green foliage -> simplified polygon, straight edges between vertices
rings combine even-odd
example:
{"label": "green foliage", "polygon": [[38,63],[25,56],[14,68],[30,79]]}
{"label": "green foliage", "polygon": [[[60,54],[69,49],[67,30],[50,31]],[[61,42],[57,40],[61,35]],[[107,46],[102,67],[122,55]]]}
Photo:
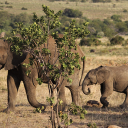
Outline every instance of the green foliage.
{"label": "green foliage", "polygon": [[128,29],[125,22],[117,22],[116,24],[116,28],[118,28],[118,32],[120,33],[124,32],[125,34],[128,30]]}
{"label": "green foliage", "polygon": [[63,113],[61,110],[59,113],[59,117],[61,120],[61,122],[64,122],[65,126],[68,126],[72,124],[73,122],[73,120],[71,119],[67,119],[69,118],[67,113]]}
{"label": "green foliage", "polygon": [[111,19],[116,22],[121,22],[121,16],[119,15],[113,15],[112,14]]}
{"label": "green foliage", "polygon": [[86,45],[87,46],[95,45],[96,46],[101,45],[101,41],[95,38],[83,38],[82,40],[81,38],[80,45],[82,46]]}
{"label": "green foliage", "polygon": [[87,111],[79,106],[78,106],[73,103],[72,103],[69,108],[69,110],[72,114],[76,115],[80,115],[80,119],[84,119],[86,114],[87,114]]}
{"label": "green foliage", "polygon": [[82,17],[82,12],[78,10],[74,10],[72,9],[66,8],[63,13],[63,15],[67,16],[68,17]]}
{"label": "green foliage", "polygon": [[97,37],[99,38],[104,37],[104,32],[100,31],[101,32],[97,32]]}
{"label": "green foliage", "polygon": [[0,11],[0,32],[3,32],[3,30],[6,34],[6,36],[11,36],[11,31],[15,28],[16,28],[15,22],[23,22],[25,27],[29,25],[29,24],[33,22],[32,20],[32,16],[25,14],[27,13],[22,13],[18,15],[11,14],[5,11]]}
{"label": "green foliage", "polygon": [[113,45],[123,44],[124,40],[124,38],[118,35],[114,37],[110,40],[110,44]]}
{"label": "green foliage", "polygon": [[[84,22],[89,22],[88,28],[90,32],[89,36],[95,37],[99,37],[99,33],[102,32],[104,33],[104,36],[111,38],[118,33],[128,34],[127,33],[128,28],[127,21],[121,21],[121,19],[120,15],[113,15],[111,16],[112,20],[110,19],[105,19],[102,21],[98,19],[92,20],[90,20],[85,17],[80,16],[82,17],[80,19],[76,17],[74,17],[76,21],[76,25],[77,27],[81,27]],[[8,14],[10,13],[4,11],[0,11],[0,33],[4,31],[6,34],[6,36],[10,36],[12,34],[10,33],[12,29],[16,28],[15,22],[22,22],[24,25],[24,27],[28,27],[32,22],[33,24],[32,16],[27,14],[28,13],[23,13],[16,15],[12,14]],[[71,18],[64,15],[62,16],[60,16],[59,19],[61,23],[60,27],[55,27],[57,28],[53,30],[60,32],[58,33],[64,33],[65,29],[65,27],[69,27],[70,24],[72,20],[72,16]],[[2,7],[0,8],[3,8],[3,4]],[[45,16],[44,19],[46,19]],[[76,12],[75,15],[77,14]],[[74,12],[73,10],[72,12]]]}
{"label": "green foliage", "polygon": [[47,99],[46,99],[49,104],[53,107],[53,105],[55,102],[55,101],[54,97],[50,97],[52,98],[47,97]]}
{"label": "green foliage", "polygon": [[99,32],[103,32],[104,34],[104,36],[111,37],[114,35],[115,35],[116,31],[116,29],[115,24],[111,21],[107,19],[103,20],[105,21],[98,20],[100,19],[96,19],[91,21],[90,21],[89,25],[90,35],[91,36],[97,37],[97,35]]}
{"label": "green foliage", "polygon": [[42,108],[37,108],[32,112],[37,113],[42,113],[44,110],[44,106],[40,107]]}

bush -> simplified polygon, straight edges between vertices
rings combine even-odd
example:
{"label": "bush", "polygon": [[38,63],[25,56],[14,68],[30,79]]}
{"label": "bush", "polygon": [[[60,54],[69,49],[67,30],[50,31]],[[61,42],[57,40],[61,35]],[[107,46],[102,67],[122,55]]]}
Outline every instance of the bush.
{"label": "bush", "polygon": [[110,40],[110,44],[113,45],[123,44],[124,40],[124,38],[118,35],[114,37]]}
{"label": "bush", "polygon": [[104,32],[100,31],[101,32],[97,32],[97,37],[99,38],[104,37]]}
{"label": "bush", "polygon": [[13,6],[6,6],[6,8],[13,8]]}
{"label": "bush", "polygon": [[9,4],[6,0],[5,3],[5,4]]}
{"label": "bush", "polygon": [[124,9],[123,12],[127,12],[127,9]]}
{"label": "bush", "polygon": [[94,2],[92,3],[103,2],[104,3],[111,2],[111,0],[91,0]]}
{"label": "bush", "polygon": [[21,10],[27,10],[27,8],[23,7],[22,6]]}
{"label": "bush", "polygon": [[111,18],[112,20],[117,22],[121,22],[121,16],[119,15],[112,15]]}
{"label": "bush", "polygon": [[81,38],[80,45],[83,46],[88,46],[95,45],[96,46],[101,45],[101,41],[95,38],[83,38],[82,40]]}
{"label": "bush", "polygon": [[82,12],[78,10],[74,10],[72,9],[66,8],[63,13],[63,15],[67,16],[68,17],[82,17]]}

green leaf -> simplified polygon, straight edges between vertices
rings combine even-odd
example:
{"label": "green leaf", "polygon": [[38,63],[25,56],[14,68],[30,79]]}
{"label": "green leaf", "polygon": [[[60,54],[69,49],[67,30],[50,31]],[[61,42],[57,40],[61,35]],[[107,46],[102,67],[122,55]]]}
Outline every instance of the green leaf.
{"label": "green leaf", "polygon": [[68,77],[67,82],[72,83],[72,79],[70,77],[69,79]]}
{"label": "green leaf", "polygon": [[37,81],[40,86],[43,82],[41,78],[37,78],[36,81]]}

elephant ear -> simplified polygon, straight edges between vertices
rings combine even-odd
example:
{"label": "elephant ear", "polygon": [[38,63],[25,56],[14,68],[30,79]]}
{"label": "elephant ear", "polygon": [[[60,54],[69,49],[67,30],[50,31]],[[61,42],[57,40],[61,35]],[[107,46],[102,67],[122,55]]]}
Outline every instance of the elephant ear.
{"label": "elephant ear", "polygon": [[103,67],[102,68],[98,70],[96,74],[97,78],[97,83],[101,84],[102,83],[107,79],[108,79],[109,75],[110,75],[110,71],[106,69]]}
{"label": "elephant ear", "polygon": [[6,71],[7,70],[10,70],[16,68],[18,66],[26,59],[27,53],[23,53],[23,55],[22,56],[18,55],[14,54],[16,53],[11,52],[10,47],[7,53],[8,55],[7,54],[7,59],[4,67]]}

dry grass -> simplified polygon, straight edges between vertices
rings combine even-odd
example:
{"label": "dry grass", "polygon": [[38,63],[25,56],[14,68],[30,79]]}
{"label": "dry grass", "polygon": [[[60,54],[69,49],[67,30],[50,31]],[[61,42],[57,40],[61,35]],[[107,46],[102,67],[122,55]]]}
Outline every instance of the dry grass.
{"label": "dry grass", "polygon": [[[128,6],[127,1],[123,1],[117,2],[114,0],[110,3],[92,3],[91,0],[87,0],[89,1],[85,3],[79,2],[78,1],[77,5],[76,7],[76,2],[68,2],[68,5],[67,2],[59,1],[54,2],[50,2],[47,0],[8,0],[6,1],[10,4],[8,5],[2,4],[0,4],[0,6],[4,6],[3,10],[5,10],[11,13],[16,14],[22,13],[27,12],[25,13],[32,14],[34,12],[35,12],[39,15],[41,15],[44,13],[40,10],[42,10],[41,5],[44,4],[48,6],[56,12],[60,10],[65,10],[63,9],[68,8],[77,9],[83,12],[83,16],[84,16],[90,19],[94,19],[98,18],[101,19],[110,18],[112,15],[117,14],[122,16],[122,20],[128,20],[127,13],[128,15],[128,12],[124,13],[123,10],[128,8]],[[27,8],[27,10],[21,10],[22,6],[23,7]],[[14,8],[6,8],[6,6],[10,6],[11,5]],[[5,3],[5,0],[1,0],[0,3]],[[115,7],[112,6],[115,5]]]}
{"label": "dry grass", "polygon": [[[88,107],[85,103],[89,100],[95,100],[100,101],[100,95],[101,97],[100,90],[100,86],[98,85],[92,85],[91,88],[91,94],[88,96],[84,95],[81,91],[80,93],[81,97],[81,105],[86,109],[88,113],[83,120],[79,119],[79,116],[70,115],[68,116],[74,120],[73,124],[68,128],[87,128],[87,124],[90,123],[96,123],[99,128],[105,128],[109,125],[110,125],[114,124],[122,127],[123,128],[128,128],[128,121],[127,123],[128,117],[128,107],[127,109],[123,109],[119,108],[119,105],[123,102],[125,97],[124,94],[122,94],[115,92],[110,96],[109,95],[108,100],[110,104],[108,109],[104,109],[93,107]],[[22,82],[18,93],[16,105],[16,109],[15,113],[6,114],[2,112],[0,112],[0,128],[44,128],[49,125],[50,125],[49,119],[50,113],[50,107],[48,106],[45,112],[41,114],[37,113],[33,113],[34,108],[30,106],[27,100],[24,87]],[[103,56],[95,55],[95,56],[88,53],[88,55],[86,58],[86,68],[85,75],[90,69],[95,68],[101,65],[107,65],[111,66],[124,64],[124,60],[126,65],[127,63],[128,57],[126,56]],[[0,98],[1,96],[0,105],[0,110],[6,109],[7,105],[7,92],[6,81],[7,71],[1,69],[0,74]],[[38,101],[44,103],[48,105],[46,101],[46,97],[50,96],[49,95],[48,92],[47,85],[42,85],[37,87],[37,97]],[[67,102],[68,106],[71,102],[71,95],[68,89],[66,89],[66,94]],[[86,50],[86,47],[82,48],[84,49],[85,48]]]}

